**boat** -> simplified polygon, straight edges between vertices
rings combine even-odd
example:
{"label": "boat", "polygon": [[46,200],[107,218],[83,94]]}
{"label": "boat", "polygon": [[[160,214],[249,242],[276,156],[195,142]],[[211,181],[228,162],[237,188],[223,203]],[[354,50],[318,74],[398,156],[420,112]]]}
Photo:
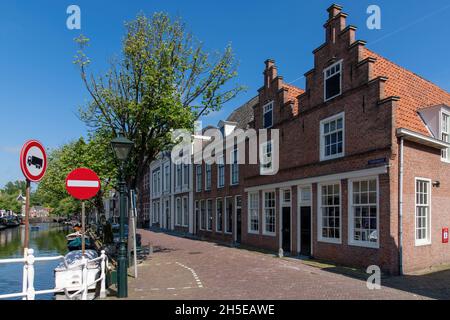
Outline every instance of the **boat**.
{"label": "boat", "polygon": [[1,224],[5,226],[7,227],[5,228],[10,228],[17,227],[21,224],[20,223],[16,217],[6,217],[2,219]]}
{"label": "boat", "polygon": [[5,225],[1,224],[0,225],[0,230],[6,229],[7,227]]}
{"label": "boat", "polygon": [[[73,240],[69,241],[67,245],[69,251],[73,251],[82,249],[82,239],[83,238],[79,237]],[[85,239],[85,248],[89,248],[90,250],[91,246],[92,248],[90,239],[87,236]]]}
{"label": "boat", "polygon": [[77,232],[72,233],[66,236],[66,239],[69,241],[75,240],[76,238],[81,237],[81,232],[77,231]]}
{"label": "boat", "polygon": [[[64,261],[59,264],[54,270],[55,280],[55,288],[66,288],[70,292],[81,290],[82,276],[82,269],[81,265],[82,261],[82,251],[80,250],[70,252],[64,257]],[[88,283],[92,283],[92,285],[88,287],[88,290],[96,290],[96,285],[95,280],[97,280],[101,273],[101,265],[100,260],[96,262],[89,262],[87,267],[88,271],[87,279]],[[98,253],[94,250],[85,250],[85,257],[90,260],[98,258]]]}
{"label": "boat", "polygon": [[40,229],[40,227],[38,226],[31,226],[30,229],[32,231],[39,231]]}

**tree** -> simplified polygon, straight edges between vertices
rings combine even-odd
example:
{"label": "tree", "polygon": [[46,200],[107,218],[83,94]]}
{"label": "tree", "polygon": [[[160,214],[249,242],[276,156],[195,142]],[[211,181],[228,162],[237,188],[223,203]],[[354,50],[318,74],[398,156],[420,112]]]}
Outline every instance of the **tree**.
{"label": "tree", "polygon": [[90,135],[87,143],[82,137],[76,141],[64,145],[59,148],[54,150],[49,154],[47,170],[46,174],[39,184],[37,191],[37,195],[44,204],[49,207],[55,209],[55,213],[62,215],[75,213],[81,211],[81,205],[80,201],[73,199],[67,192],[65,188],[65,181],[68,174],[75,169],[82,167],[86,167],[96,172],[100,178],[102,187],[96,197],[87,202],[87,208],[95,207],[100,213],[104,211],[103,204],[103,195],[111,189],[112,182],[114,182],[117,175],[117,168],[113,164],[113,155],[109,143],[111,137],[104,132],[100,132]]}
{"label": "tree", "polygon": [[90,127],[97,130],[109,132],[113,137],[122,134],[135,143],[127,169],[127,183],[130,188],[135,188],[142,178],[144,171],[159,152],[168,149],[171,145],[171,133],[173,129],[193,129],[195,120],[202,116],[219,109],[243,90],[242,86],[230,83],[237,74],[236,70],[237,66],[231,46],[227,46],[223,53],[210,54],[203,49],[203,44],[195,39],[186,29],[181,19],[172,20],[166,13],[156,13],[149,19],[143,14],[138,15],[136,19],[126,24],[126,33],[120,58],[112,61],[109,71],[98,77],[87,73],[87,67],[91,62],[84,51],[90,40],[83,36],[76,39],[79,49],[74,63],[79,66],[82,80],[91,97],[90,103],[80,109],[80,117]]}

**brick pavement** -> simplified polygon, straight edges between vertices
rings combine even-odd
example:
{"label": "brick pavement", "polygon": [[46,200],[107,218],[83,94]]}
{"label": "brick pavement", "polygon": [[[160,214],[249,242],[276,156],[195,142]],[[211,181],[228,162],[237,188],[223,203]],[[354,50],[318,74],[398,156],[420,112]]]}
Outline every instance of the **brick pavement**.
{"label": "brick pavement", "polygon": [[[223,246],[215,243],[200,241],[140,229],[143,246],[150,242],[155,249],[155,253],[138,267],[139,279],[129,278],[129,299],[213,299],[229,299],[233,300],[244,299],[254,300],[279,299],[408,299],[444,298],[449,292],[444,290],[450,286],[443,284],[439,295],[425,295],[433,287],[419,282],[419,288],[413,288],[417,280],[402,277],[382,278],[382,290],[368,290],[364,280],[312,266],[298,259],[279,259],[273,255]],[[334,271],[339,269],[329,269]]]}

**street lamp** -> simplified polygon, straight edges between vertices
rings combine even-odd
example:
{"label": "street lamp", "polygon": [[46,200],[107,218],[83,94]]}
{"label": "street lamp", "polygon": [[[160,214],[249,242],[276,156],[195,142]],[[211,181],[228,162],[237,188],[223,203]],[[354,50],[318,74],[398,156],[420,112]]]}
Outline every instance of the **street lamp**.
{"label": "street lamp", "polygon": [[128,296],[127,283],[127,251],[125,245],[125,223],[126,201],[125,186],[124,167],[134,143],[121,135],[111,141],[111,145],[116,157],[121,163],[119,173],[119,182],[118,182],[120,197],[120,236],[120,241],[118,259],[118,271],[117,275],[118,291],[117,296],[120,298],[124,298]]}

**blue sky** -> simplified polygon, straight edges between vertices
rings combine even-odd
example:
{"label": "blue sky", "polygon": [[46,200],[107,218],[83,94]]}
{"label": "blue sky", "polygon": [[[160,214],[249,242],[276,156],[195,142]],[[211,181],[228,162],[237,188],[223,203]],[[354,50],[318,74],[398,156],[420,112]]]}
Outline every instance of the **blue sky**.
{"label": "blue sky", "polygon": [[[304,73],[312,68],[313,60],[312,50],[322,44],[324,39],[323,25],[327,17],[325,9],[333,2],[324,0],[314,1],[285,0],[275,1],[258,0],[222,1],[200,0],[158,0],[110,1],[61,0],[11,1],[0,2],[0,38],[2,45],[0,56],[0,186],[10,180],[22,178],[18,160],[20,147],[26,140],[32,138],[41,140],[48,148],[53,148],[86,134],[87,129],[77,117],[78,107],[86,103],[89,97],[82,85],[77,69],[72,63],[76,48],[72,40],[81,33],[92,39],[89,51],[93,71],[105,70],[108,59],[120,52],[120,46],[124,33],[123,23],[134,18],[141,11],[149,15],[156,11],[165,11],[173,15],[180,15],[196,37],[204,42],[209,50],[221,50],[230,42],[240,63],[238,81],[249,89],[218,112],[203,119],[204,124],[216,124],[236,107],[255,95],[262,82],[263,61],[268,58],[276,59],[279,72],[288,83],[297,79],[293,84],[304,87],[304,79],[299,79]],[[338,3],[344,6],[344,11],[349,14],[348,23],[358,26],[357,38],[368,41],[368,47],[450,91],[450,68],[448,61],[450,25],[447,18],[450,13],[450,5],[447,0],[417,0],[387,1],[343,0]],[[366,10],[369,4],[378,4],[382,11],[382,30],[369,30],[366,26]],[[66,25],[66,9],[71,3],[81,7],[82,30],[67,30]]]}

